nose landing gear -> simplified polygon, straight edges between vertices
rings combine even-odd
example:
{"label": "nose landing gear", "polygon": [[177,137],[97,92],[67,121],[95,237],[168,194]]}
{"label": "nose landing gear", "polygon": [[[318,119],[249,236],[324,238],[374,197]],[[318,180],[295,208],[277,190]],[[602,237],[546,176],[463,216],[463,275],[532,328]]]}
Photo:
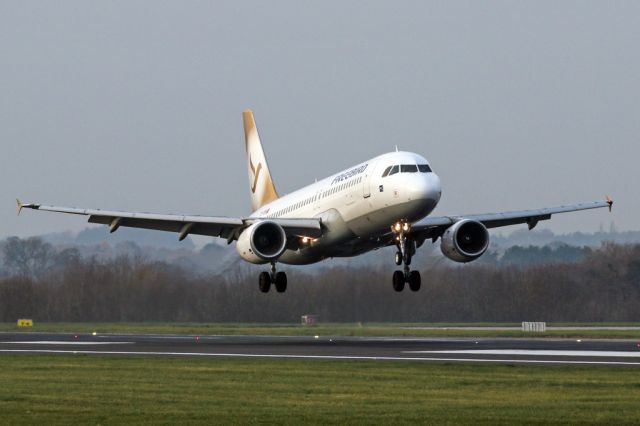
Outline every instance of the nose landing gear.
{"label": "nose landing gear", "polygon": [[402,271],[398,270],[393,273],[393,287],[395,291],[400,292],[404,289],[405,283],[409,283],[409,288],[414,292],[419,290],[421,286],[421,277],[419,271],[411,271],[409,266],[411,263],[412,257],[416,251],[415,242],[410,237],[410,225],[406,222],[396,222],[391,228],[396,237],[396,245],[398,249],[395,255],[395,261],[396,265],[405,265]]}
{"label": "nose landing gear", "polygon": [[271,262],[271,272],[261,272],[259,276],[259,288],[261,292],[266,293],[270,291],[271,284],[274,284],[277,292],[282,293],[286,291],[287,285],[287,277],[285,272],[276,272],[275,262]]}

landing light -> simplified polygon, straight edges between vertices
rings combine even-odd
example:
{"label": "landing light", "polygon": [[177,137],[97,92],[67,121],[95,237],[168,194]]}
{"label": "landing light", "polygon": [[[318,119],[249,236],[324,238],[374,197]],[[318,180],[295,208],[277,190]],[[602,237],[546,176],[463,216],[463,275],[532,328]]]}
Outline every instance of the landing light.
{"label": "landing light", "polygon": [[396,233],[404,232],[408,232],[410,230],[410,226],[409,223],[405,222],[398,222],[391,226],[392,231]]}
{"label": "landing light", "polygon": [[302,237],[302,243],[305,244],[309,242],[309,238],[307,237]]}

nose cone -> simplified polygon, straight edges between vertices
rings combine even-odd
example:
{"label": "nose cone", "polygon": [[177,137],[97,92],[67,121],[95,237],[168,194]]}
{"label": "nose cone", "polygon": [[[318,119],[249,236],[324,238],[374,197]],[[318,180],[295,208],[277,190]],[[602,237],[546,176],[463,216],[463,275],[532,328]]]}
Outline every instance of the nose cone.
{"label": "nose cone", "polygon": [[429,202],[432,206],[432,208],[439,202],[441,195],[441,186],[439,177],[434,173],[422,173],[414,175],[414,176],[407,188],[409,200],[424,200]]}

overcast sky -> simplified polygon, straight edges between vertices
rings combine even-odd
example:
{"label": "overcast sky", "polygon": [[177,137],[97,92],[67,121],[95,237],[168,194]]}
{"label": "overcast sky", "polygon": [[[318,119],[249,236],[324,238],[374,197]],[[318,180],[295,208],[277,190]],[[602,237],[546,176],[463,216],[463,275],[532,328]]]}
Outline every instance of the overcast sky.
{"label": "overcast sky", "polygon": [[275,182],[280,194],[397,147],[425,155],[443,181],[443,199],[434,214],[457,214],[539,207],[602,199],[610,193],[617,203],[612,215],[599,211],[557,216],[545,225],[558,232],[593,231],[614,221],[618,229],[639,229],[640,83],[640,2],[561,2],[289,1],[168,2],[154,1],[0,1],[0,236],[22,236],[85,228],[85,218],[28,211],[16,218],[15,198],[47,204],[143,211],[243,216],[250,213],[241,113],[246,108],[253,109]]}

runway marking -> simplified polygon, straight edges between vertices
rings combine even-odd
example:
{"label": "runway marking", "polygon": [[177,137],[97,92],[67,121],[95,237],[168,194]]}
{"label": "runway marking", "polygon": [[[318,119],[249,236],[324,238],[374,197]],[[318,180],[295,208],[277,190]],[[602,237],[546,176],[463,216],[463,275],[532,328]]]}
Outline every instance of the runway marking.
{"label": "runway marking", "polygon": [[446,350],[424,351],[405,351],[402,353],[421,354],[461,354],[484,355],[517,355],[544,356],[567,356],[590,357],[612,357],[635,358],[640,358],[640,351],[635,352],[627,351],[599,351],[577,350],[538,350],[516,349],[488,349],[484,350]]}
{"label": "runway marking", "polygon": [[0,342],[0,344],[19,344],[42,345],[109,345],[128,344],[132,344],[135,342],[117,342],[95,341],[3,341],[5,342]]}
{"label": "runway marking", "polygon": [[35,353],[58,354],[85,354],[108,355],[151,356],[178,356],[201,357],[219,357],[295,359],[338,360],[408,361],[437,362],[484,363],[542,364],[562,364],[595,365],[640,366],[640,362],[622,361],[592,361],[570,360],[534,360],[512,359],[457,358],[435,357],[422,357],[362,356],[301,355],[287,354],[254,354],[232,353],[174,352],[123,351],[62,350],[46,349],[39,350],[23,349],[0,349],[0,353]]}
{"label": "runway marking", "polygon": [[[407,327],[401,327],[402,329],[411,330],[454,330],[477,331],[522,331],[522,326],[506,326],[502,327],[498,326],[462,326],[458,327],[454,326],[449,327],[425,326],[416,326],[414,327],[411,326]],[[557,326],[547,326],[546,331],[592,331],[596,330],[601,331],[635,331],[640,330],[640,327],[636,326]]]}

